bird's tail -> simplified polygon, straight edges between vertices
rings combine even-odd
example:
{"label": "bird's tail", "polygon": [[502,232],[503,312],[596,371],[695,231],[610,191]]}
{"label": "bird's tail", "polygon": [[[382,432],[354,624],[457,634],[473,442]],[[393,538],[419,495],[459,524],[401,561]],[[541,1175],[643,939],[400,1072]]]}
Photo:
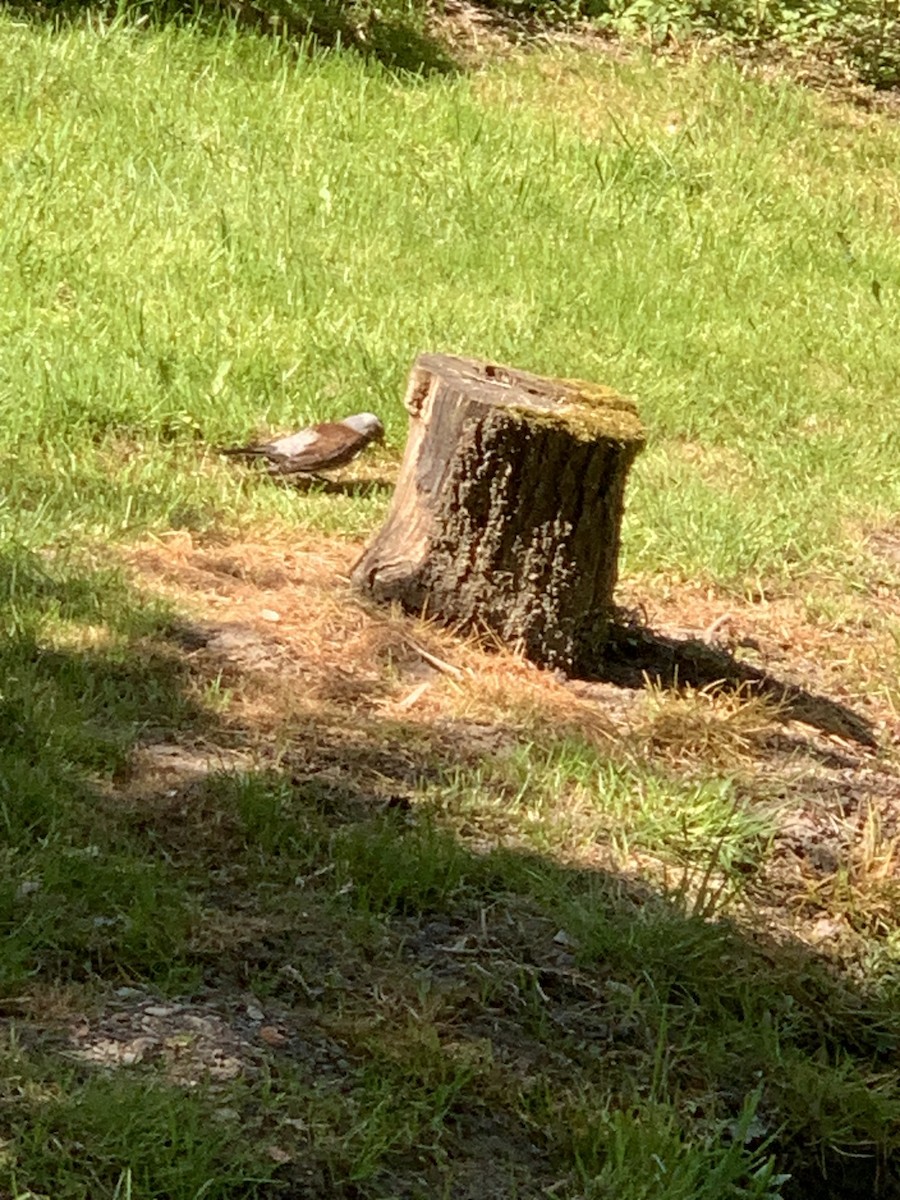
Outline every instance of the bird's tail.
{"label": "bird's tail", "polygon": [[253,458],[265,456],[266,451],[263,447],[252,445],[232,447],[217,447],[216,452],[220,454],[228,456]]}

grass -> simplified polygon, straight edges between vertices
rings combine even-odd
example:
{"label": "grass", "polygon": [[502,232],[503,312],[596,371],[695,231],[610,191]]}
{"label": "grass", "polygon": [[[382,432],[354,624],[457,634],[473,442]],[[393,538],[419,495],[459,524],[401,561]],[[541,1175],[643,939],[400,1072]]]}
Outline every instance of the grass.
{"label": "grass", "polygon": [[[0,452],[6,485],[0,511],[0,729],[0,1003],[6,1015],[0,1117],[0,1191],[15,1197],[405,1196],[724,1197],[897,1194],[896,894],[889,755],[845,769],[841,749],[781,729],[782,714],[743,695],[653,692],[621,721],[553,679],[394,614],[369,613],[339,585],[353,547],[382,517],[406,423],[399,399],[411,359],[422,348],[469,352],[543,372],[592,378],[638,397],[651,442],[633,471],[624,536],[624,589],[771,626],[855,704],[866,691],[889,711],[899,626],[890,606],[900,473],[896,467],[898,129],[887,119],[828,103],[787,83],[753,83],[730,64],[547,51],[450,76],[406,76],[357,57],[240,33],[89,20],[57,28],[0,15],[3,217],[0,239]],[[365,407],[385,420],[390,445],[343,495],[282,489],[217,457],[216,445]],[[864,823],[835,867],[789,873],[783,820],[832,786]],[[794,940],[796,913],[838,923],[848,939],[818,953]],[[251,630],[249,649],[216,647],[221,631]],[[462,665],[424,672],[419,646]]]}
{"label": "grass", "polygon": [[[674,106],[664,64],[550,60],[551,90],[595,96],[577,114],[540,108],[541,72],[499,67],[490,77],[400,85],[376,69],[333,56],[294,59],[274,45],[238,35],[209,41],[176,30],[147,37],[73,29],[61,36],[6,22],[3,37],[6,122],[3,353],[5,452],[18,466],[3,515],[7,536],[34,545],[67,535],[106,536],[173,526],[201,529],[279,515],[360,531],[378,519],[379,503],[344,505],[268,495],[219,463],[207,448],[254,432],[364,406],[380,412],[396,445],[404,429],[397,402],[411,357],[424,346],[473,351],[538,369],[595,378],[638,395],[654,442],[635,473],[625,542],[628,568],[662,567],[733,583],[823,570],[856,571],[860,524],[884,522],[897,506],[896,444],[889,408],[898,366],[893,330],[898,280],[893,251],[891,166],[899,147],[891,124],[873,121],[865,139],[836,120],[824,139],[817,100],[785,85],[772,91],[747,83],[728,64],[682,68]],[[727,487],[703,461],[723,447],[735,466]]]}
{"label": "grass", "polygon": [[[23,1094],[28,1096],[29,1125],[16,1130],[32,1170],[49,1196],[65,1198],[94,1194],[120,1197],[150,1195],[211,1196],[258,1196],[272,1171],[271,1159],[267,1165],[247,1142],[235,1152],[233,1131],[226,1123],[210,1124],[208,1103],[200,1096],[180,1095],[175,1103],[169,1091],[150,1082],[142,1084],[107,1078],[79,1079],[75,1073],[60,1076],[57,1065],[48,1069],[14,1056],[4,1062],[6,1102],[21,1110]],[[35,1195],[32,1190],[19,1190],[13,1173],[11,1180],[12,1194],[21,1197]],[[108,1119],[111,1109],[118,1115],[115,1123]]]}

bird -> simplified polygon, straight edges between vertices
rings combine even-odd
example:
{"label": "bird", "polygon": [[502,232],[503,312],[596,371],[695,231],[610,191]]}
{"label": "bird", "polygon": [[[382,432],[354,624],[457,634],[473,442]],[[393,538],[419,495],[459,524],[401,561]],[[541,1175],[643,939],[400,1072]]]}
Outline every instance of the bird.
{"label": "bird", "polygon": [[345,465],[354,458],[371,443],[384,441],[384,426],[376,415],[366,412],[352,415],[338,422],[324,422],[312,425],[297,432],[266,442],[242,446],[221,448],[220,452],[228,456],[251,458],[264,458],[267,462],[267,471],[271,476],[313,475]]}

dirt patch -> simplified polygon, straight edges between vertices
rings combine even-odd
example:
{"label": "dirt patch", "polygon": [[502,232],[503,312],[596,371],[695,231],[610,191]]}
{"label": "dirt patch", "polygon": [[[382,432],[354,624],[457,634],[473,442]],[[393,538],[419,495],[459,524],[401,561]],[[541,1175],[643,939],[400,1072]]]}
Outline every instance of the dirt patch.
{"label": "dirt patch", "polygon": [[518,656],[497,653],[427,622],[371,606],[352,591],[346,577],[361,548],[340,541],[285,544],[283,538],[208,548],[185,535],[130,550],[127,560],[139,584],[174,601],[184,616],[172,629],[197,671],[229,690],[228,715],[253,719],[258,726],[321,714],[323,703],[348,716],[403,720],[403,724],[457,731],[471,737],[474,749],[482,749],[488,724],[492,742],[503,728],[522,729],[551,713],[558,725],[576,727],[584,737],[609,738],[614,729],[597,705],[577,697],[562,677],[539,670]]}
{"label": "dirt patch", "polygon": [[669,639],[698,642],[731,654],[738,663],[761,669],[791,685],[844,704],[868,720],[886,747],[897,743],[900,727],[890,693],[893,672],[886,668],[893,657],[895,608],[892,598],[871,592],[855,596],[834,593],[824,581],[805,584],[802,594],[760,590],[755,596],[741,598],[680,579],[644,579],[627,580],[619,591],[626,607],[637,613],[645,626]]}
{"label": "dirt patch", "polygon": [[[516,655],[457,636],[435,624],[372,606],[349,588],[348,573],[361,548],[336,539],[286,543],[284,537],[209,547],[183,535],[132,548],[126,557],[139,585],[171,599],[182,614],[171,631],[200,676],[239,686],[228,694],[229,711],[279,722],[324,703],[359,716],[395,717],[431,729],[442,722],[469,722],[478,740],[487,728],[520,728],[539,719],[609,742],[644,716],[632,691],[608,683],[572,680],[538,669]],[[624,581],[619,591],[624,610],[637,617],[640,627],[672,642],[686,642],[731,655],[736,664],[754,668],[858,711],[889,746],[900,731],[885,685],[891,682],[883,667],[894,644],[892,609],[877,597],[842,598],[839,612],[828,614],[827,588],[818,602],[814,587],[802,596],[772,593],[742,599],[678,579],[642,578]]]}
{"label": "dirt patch", "polygon": [[893,526],[888,526],[878,529],[872,530],[866,538],[866,547],[875,559],[886,565],[895,580],[900,570],[900,528]]}
{"label": "dirt patch", "polygon": [[[767,896],[767,920],[811,943],[821,942],[825,920],[850,935],[860,924],[840,895],[839,880],[850,877],[885,890],[899,876],[893,848],[900,831],[900,777],[897,770],[898,725],[885,672],[892,627],[889,609],[880,614],[861,600],[843,601],[839,617],[828,618],[826,603],[786,593],[740,598],[678,580],[634,579],[623,582],[621,598],[666,645],[688,645],[776,681],[819,704],[790,710],[743,692],[706,688],[618,686],[613,682],[567,680],[512,655],[395,611],[376,608],[351,592],[347,576],[360,547],[340,541],[269,538],[209,546],[180,535],[130,549],[127,560],[139,585],[171,599],[180,614],[171,634],[182,648],[198,695],[217,706],[230,743],[226,748],[147,743],[136,755],[127,789],[132,796],[150,790],[173,797],[173,836],[182,823],[186,840],[200,806],[180,804],[192,785],[210,773],[271,766],[290,772],[298,785],[330,789],[330,803],[350,813],[363,793],[375,807],[405,804],[430,777],[510,753],[524,741],[555,745],[566,736],[594,743],[613,758],[625,756],[694,778],[716,770],[737,776],[747,796],[780,812],[772,853],[752,892]],[[582,867],[610,866],[610,854],[593,843],[573,851]],[[616,864],[634,877],[658,873],[646,854]],[[473,847],[510,836],[501,821],[491,836],[486,828],[471,830]],[[831,724],[820,715],[831,710],[859,718],[860,726]],[[869,746],[853,730],[872,730]]]}
{"label": "dirt patch", "polygon": [[229,1082],[238,1076],[255,1077],[278,1059],[302,1062],[320,1082],[324,1075],[334,1076],[346,1071],[348,1064],[340,1047],[314,1026],[314,1022],[302,1023],[302,1011],[250,998],[236,1004],[234,996],[211,997],[204,1002],[164,1000],[121,987],[103,1013],[92,1020],[86,1018],[69,1028],[66,1055],[76,1061],[113,1068],[155,1063],[167,1080],[190,1088],[203,1083]]}

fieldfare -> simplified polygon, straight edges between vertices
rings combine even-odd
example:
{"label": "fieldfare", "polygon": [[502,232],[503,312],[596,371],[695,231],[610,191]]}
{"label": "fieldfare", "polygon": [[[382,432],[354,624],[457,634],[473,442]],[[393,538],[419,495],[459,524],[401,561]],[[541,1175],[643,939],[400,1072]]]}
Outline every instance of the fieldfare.
{"label": "fieldfare", "polygon": [[323,422],[268,442],[240,447],[222,448],[221,453],[241,457],[266,459],[268,473],[273,476],[312,475],[342,466],[349,462],[372,442],[384,440],[384,429],[378,417],[370,413],[361,413],[350,416],[339,422]]}

